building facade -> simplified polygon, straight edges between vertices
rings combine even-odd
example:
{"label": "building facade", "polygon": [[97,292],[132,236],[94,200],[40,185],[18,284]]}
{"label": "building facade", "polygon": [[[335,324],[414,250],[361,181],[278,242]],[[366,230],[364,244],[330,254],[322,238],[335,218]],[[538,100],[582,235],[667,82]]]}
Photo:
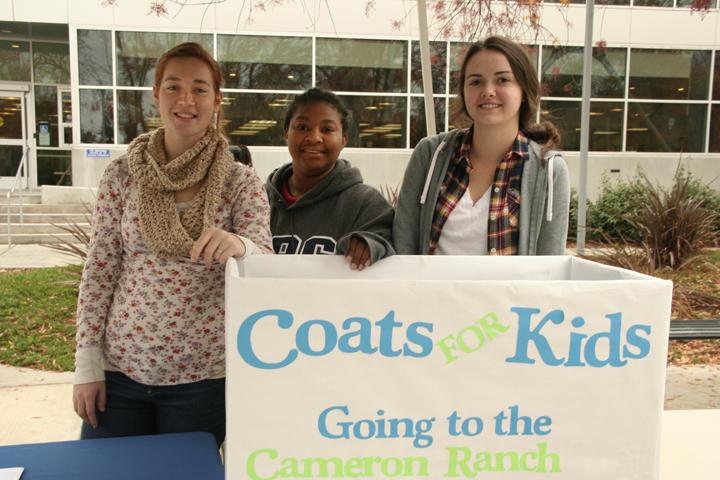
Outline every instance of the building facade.
{"label": "building facade", "polygon": [[[166,15],[152,14],[150,0],[0,0],[0,189],[12,185],[24,154],[29,165],[20,178],[29,186],[56,185],[95,187],[108,160],[123,153],[127,144],[138,135],[161,124],[151,96],[155,60],[170,47],[185,40],[201,42],[224,68],[224,129],[231,143],[249,145],[261,176],[289,160],[282,129],[285,109],[294,96],[313,85],[335,90],[354,114],[345,156],[360,168],[369,184],[391,187],[398,185],[414,145],[426,134],[415,0],[380,0],[367,16],[364,0],[285,2],[264,11],[248,11],[252,2],[220,2],[209,5],[179,5],[186,2],[165,1]],[[720,14],[716,0],[706,13],[691,12],[685,0],[612,0],[613,5],[596,5],[590,128],[589,193],[596,192],[602,178],[631,177],[639,167],[662,182],[668,182],[679,164],[720,189]],[[548,34],[523,39],[535,63],[542,86],[541,119],[550,119],[560,127],[573,181],[577,185],[585,6],[579,3],[564,7],[549,3],[542,8],[541,21]],[[454,127],[451,112],[457,86],[458,60],[466,43],[437,36],[440,25],[431,24],[431,57],[436,123],[440,132]]]}

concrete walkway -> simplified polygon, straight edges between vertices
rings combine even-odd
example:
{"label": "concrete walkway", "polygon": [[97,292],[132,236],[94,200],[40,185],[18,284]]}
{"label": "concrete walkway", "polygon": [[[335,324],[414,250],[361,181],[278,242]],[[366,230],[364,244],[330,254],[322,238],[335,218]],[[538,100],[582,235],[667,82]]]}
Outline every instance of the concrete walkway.
{"label": "concrete walkway", "polygon": [[[49,442],[75,439],[79,438],[80,421],[74,412],[72,404],[72,373],[59,373],[22,369],[0,365],[0,439],[0,445]],[[668,367],[666,380],[665,410],[720,409],[720,365],[702,365],[704,366]]]}
{"label": "concrete walkway", "polygon": [[0,245],[0,269],[29,268],[42,268],[81,263],[77,257],[59,252],[45,246],[33,244],[17,244],[10,247],[6,245]]}
{"label": "concrete walkway", "polygon": [[72,404],[72,372],[59,373],[22,369],[0,365],[0,445],[49,442],[55,441],[79,439],[80,419],[75,415]]}

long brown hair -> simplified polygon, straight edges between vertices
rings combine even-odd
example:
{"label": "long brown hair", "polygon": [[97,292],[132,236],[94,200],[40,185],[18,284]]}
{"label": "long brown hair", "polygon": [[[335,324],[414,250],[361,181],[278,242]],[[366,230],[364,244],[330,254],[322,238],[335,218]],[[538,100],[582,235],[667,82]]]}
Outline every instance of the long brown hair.
{"label": "long brown hair", "polygon": [[[213,83],[213,90],[216,95],[221,95],[220,89],[223,87],[224,79],[221,69],[216,61],[209,52],[207,52],[203,46],[194,42],[185,42],[174,47],[163,54],[158,61],[155,68],[155,76],[153,86],[153,91],[157,92],[161,84],[165,68],[170,60],[178,58],[192,58],[197,59],[205,63],[210,70]],[[220,104],[217,115],[216,126],[218,132],[222,132],[221,123],[223,117],[222,108]]]}
{"label": "long brown hair", "polygon": [[521,87],[523,94],[519,115],[519,129],[530,139],[538,143],[545,149],[555,148],[559,146],[561,139],[558,130],[550,121],[535,122],[540,100],[540,86],[535,69],[524,47],[515,42],[504,37],[493,36],[470,45],[467,50],[462,61],[458,85],[458,96],[451,110],[451,118],[455,124],[466,125],[472,122],[465,106],[464,87],[467,66],[471,58],[480,51],[487,50],[494,50],[504,55],[508,61],[514,76]]}

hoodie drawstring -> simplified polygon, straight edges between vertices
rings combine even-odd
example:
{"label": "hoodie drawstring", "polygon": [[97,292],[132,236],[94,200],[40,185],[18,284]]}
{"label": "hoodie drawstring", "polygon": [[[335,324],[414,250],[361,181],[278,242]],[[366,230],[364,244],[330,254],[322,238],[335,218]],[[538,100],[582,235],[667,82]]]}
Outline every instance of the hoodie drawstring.
{"label": "hoodie drawstring", "polygon": [[553,173],[554,159],[558,152],[551,151],[547,156],[548,181],[547,182],[547,197],[546,218],[548,222],[552,221],[553,213],[553,192],[554,188]]}

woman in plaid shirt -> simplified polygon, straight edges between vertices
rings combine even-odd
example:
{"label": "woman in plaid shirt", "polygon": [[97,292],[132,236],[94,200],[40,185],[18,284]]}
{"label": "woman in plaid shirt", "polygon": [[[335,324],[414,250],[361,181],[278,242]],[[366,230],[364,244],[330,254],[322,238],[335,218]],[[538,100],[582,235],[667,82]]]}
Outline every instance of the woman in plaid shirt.
{"label": "woman in plaid shirt", "polygon": [[415,148],[405,173],[399,196],[393,230],[395,249],[400,254],[511,255],[555,255],[564,253],[567,234],[570,194],[568,172],[564,159],[553,150],[561,141],[557,129],[549,122],[535,123],[539,100],[539,83],[535,69],[522,46],[502,37],[490,37],[469,47],[462,63],[456,113],[472,123],[469,127],[425,138]]}

